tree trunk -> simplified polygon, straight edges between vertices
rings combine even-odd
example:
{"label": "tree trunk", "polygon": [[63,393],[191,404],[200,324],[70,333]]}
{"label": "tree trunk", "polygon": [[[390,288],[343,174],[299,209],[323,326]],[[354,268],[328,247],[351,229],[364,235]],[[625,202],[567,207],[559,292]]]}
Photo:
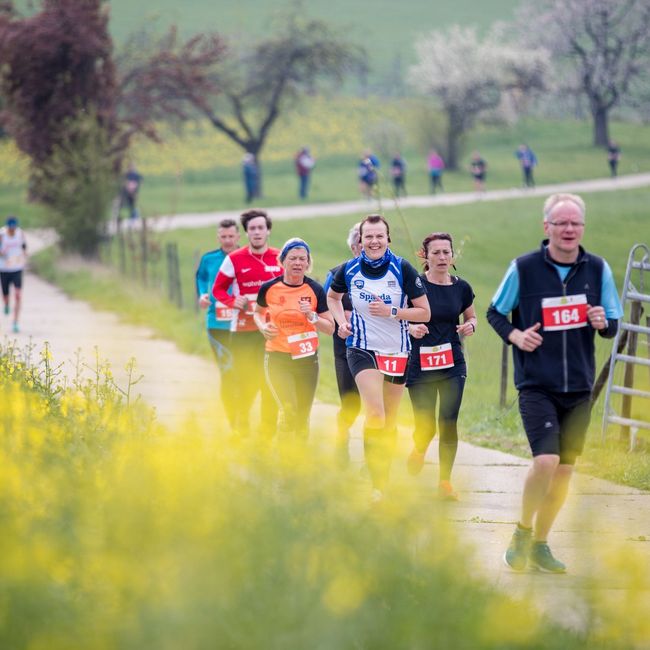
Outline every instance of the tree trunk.
{"label": "tree trunk", "polygon": [[609,136],[608,110],[601,107],[592,108],[593,126],[593,142],[594,146],[603,147],[607,147],[610,139]]}
{"label": "tree trunk", "polygon": [[456,110],[452,109],[448,109],[447,114],[447,136],[446,157],[445,164],[447,169],[452,170],[458,170],[460,155],[461,157],[461,141],[464,133],[461,119],[458,115]]}

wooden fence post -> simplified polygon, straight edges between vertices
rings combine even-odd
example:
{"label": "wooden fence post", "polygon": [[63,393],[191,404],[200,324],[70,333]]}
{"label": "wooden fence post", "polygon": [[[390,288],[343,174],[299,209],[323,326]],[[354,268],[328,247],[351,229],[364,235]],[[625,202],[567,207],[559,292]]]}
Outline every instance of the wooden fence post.
{"label": "wooden fence post", "polygon": [[499,404],[502,409],[506,407],[508,373],[508,345],[504,343],[502,344],[501,365],[501,371],[500,394]]}
{"label": "wooden fence post", "polygon": [[[634,325],[639,325],[642,311],[642,307],[640,301],[633,301],[631,305],[630,319],[630,323]],[[627,388],[632,388],[634,381],[634,363],[626,363],[625,366],[623,386]],[[636,356],[638,334],[633,331],[629,331],[627,354],[632,357]],[[623,395],[621,413],[621,417],[629,419],[631,416],[631,395]],[[629,448],[630,442],[630,427],[625,425],[621,425],[619,440]]]}

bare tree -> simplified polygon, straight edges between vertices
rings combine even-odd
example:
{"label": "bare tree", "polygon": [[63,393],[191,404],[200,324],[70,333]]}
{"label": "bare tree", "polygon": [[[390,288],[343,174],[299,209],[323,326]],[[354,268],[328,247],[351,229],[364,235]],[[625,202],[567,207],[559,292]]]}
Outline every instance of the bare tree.
{"label": "bare tree", "polygon": [[544,46],[553,52],[560,76],[563,72],[572,76],[569,85],[586,96],[593,121],[593,145],[606,146],[609,141],[609,117],[612,109],[632,99],[636,85],[647,87],[648,69],[650,62],[650,0],[526,0],[518,15],[523,42]]}
{"label": "bare tree", "polygon": [[305,17],[304,12],[293,6],[279,20],[277,29],[269,30],[270,36],[260,39],[223,39],[219,34],[200,34],[184,43],[179,43],[175,29],[153,44],[142,34],[134,35],[119,59],[123,96],[121,105],[130,116],[142,114],[143,110],[166,119],[173,117],[183,120],[193,115],[201,115],[243,150],[254,155],[259,165],[261,153],[273,126],[280,115],[295,106],[305,94],[315,93],[319,81],[327,78],[339,84],[346,73],[364,66],[363,50],[337,35],[325,21]]}
{"label": "bare tree", "polygon": [[549,55],[542,49],[521,48],[504,42],[502,33],[496,30],[483,39],[479,39],[476,29],[453,26],[448,30],[432,32],[417,41],[416,46],[418,61],[409,71],[409,81],[420,92],[437,97],[446,116],[446,143],[445,152],[447,167],[456,170],[459,160],[459,148],[462,137],[475,123],[480,114],[499,105],[503,92],[510,91],[528,92],[534,89],[543,89]]}

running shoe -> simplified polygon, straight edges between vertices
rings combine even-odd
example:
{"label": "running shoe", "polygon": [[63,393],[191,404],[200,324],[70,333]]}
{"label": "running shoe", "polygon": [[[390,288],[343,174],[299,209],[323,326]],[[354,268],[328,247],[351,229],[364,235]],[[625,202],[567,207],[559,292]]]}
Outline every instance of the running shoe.
{"label": "running shoe", "polygon": [[424,466],[425,458],[425,453],[421,453],[414,447],[407,460],[407,470],[409,474],[414,476],[419,474]]}
{"label": "running shoe", "polygon": [[4,307],[4,314],[7,315],[10,313],[10,308],[9,304],[5,304]]}
{"label": "running shoe", "polygon": [[525,529],[517,526],[511,540],[510,544],[503,557],[505,564],[515,571],[521,571],[525,570],[528,562],[532,540],[532,529]]}
{"label": "running shoe", "polygon": [[558,574],[566,572],[566,565],[554,557],[547,542],[534,542],[530,550],[529,561],[532,568],[545,572]]}
{"label": "running shoe", "polygon": [[439,482],[438,489],[438,495],[441,500],[450,501],[458,501],[459,499],[458,494],[454,491],[453,487],[449,481],[444,480]]}
{"label": "running shoe", "polygon": [[20,329],[19,330],[19,326],[17,322],[14,322],[13,324],[12,331],[15,333],[19,333]]}

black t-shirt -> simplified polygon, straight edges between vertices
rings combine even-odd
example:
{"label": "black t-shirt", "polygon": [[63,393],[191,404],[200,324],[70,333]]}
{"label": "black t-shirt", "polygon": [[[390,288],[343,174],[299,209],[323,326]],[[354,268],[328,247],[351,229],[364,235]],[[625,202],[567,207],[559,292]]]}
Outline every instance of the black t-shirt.
{"label": "black t-shirt", "polygon": [[[422,339],[411,338],[412,350],[407,373],[407,385],[421,382],[436,381],[460,375],[466,375],[467,371],[459,335],[456,331],[460,315],[473,304],[474,294],[470,285],[464,280],[456,276],[452,276],[452,285],[440,285],[429,282],[424,273],[420,277],[425,288],[431,311],[431,318],[427,325],[429,331]],[[439,370],[422,371],[420,365],[420,347],[439,346],[445,343],[451,343],[455,366],[449,369]]]}

